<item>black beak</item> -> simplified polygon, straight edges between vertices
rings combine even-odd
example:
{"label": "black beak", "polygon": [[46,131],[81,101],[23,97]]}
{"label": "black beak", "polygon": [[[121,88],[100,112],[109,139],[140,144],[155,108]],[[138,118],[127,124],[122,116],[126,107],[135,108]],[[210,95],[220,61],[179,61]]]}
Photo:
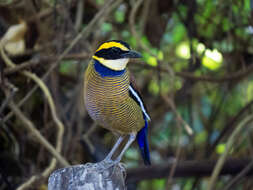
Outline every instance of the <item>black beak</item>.
{"label": "black beak", "polygon": [[135,51],[131,50],[129,51],[125,52],[127,53],[122,54],[122,58],[142,58],[142,55],[139,53]]}

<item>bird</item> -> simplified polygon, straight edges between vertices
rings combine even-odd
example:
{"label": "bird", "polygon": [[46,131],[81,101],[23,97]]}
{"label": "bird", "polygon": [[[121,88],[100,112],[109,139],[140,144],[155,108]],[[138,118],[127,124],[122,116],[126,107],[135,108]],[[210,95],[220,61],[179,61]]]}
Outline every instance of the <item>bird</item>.
{"label": "bird", "polygon": [[[150,121],[150,117],[147,112],[147,110],[142,98],[135,85],[128,69],[127,64],[131,58],[140,58],[143,56],[136,51],[130,49],[130,47],[126,42],[119,40],[109,40],[100,44],[92,57],[92,59],[89,63],[84,74],[84,100],[86,109],[91,118],[99,125],[113,132],[119,138],[109,153],[103,161],[118,163],[120,162],[125,152],[134,141],[136,138],[138,143],[143,160],[145,165],[151,165],[148,141],[148,122]],[[114,160],[113,156],[125,138],[127,138],[125,145]]]}

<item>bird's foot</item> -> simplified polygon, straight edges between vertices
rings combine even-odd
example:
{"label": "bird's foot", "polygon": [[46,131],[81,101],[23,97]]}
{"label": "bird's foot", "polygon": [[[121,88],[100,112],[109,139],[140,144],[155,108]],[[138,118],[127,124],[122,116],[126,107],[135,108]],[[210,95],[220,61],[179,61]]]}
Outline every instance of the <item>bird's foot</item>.
{"label": "bird's foot", "polygon": [[100,162],[102,162],[102,163],[110,165],[116,165],[121,161],[119,160],[115,159],[117,160],[113,160],[110,158],[106,158]]}
{"label": "bird's foot", "polygon": [[106,169],[110,167],[117,166],[115,165],[120,165],[120,159],[113,160],[110,158],[105,158],[105,159],[98,163],[97,163],[101,168],[105,168]]}

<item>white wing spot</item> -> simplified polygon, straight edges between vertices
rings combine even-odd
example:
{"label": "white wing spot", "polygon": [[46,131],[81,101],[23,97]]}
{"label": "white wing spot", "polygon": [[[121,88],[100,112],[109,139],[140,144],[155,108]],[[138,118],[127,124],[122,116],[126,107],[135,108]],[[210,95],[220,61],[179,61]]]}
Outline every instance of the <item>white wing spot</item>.
{"label": "white wing spot", "polygon": [[133,89],[131,85],[129,87],[131,93],[132,93],[139,103],[141,107],[142,111],[148,120],[151,120],[145,109],[144,105],[141,99],[134,89]]}

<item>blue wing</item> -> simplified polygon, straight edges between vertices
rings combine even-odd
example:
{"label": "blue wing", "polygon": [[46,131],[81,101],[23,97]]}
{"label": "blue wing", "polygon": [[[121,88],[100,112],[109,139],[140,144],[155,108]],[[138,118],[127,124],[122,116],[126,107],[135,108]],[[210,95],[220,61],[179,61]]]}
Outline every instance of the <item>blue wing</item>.
{"label": "blue wing", "polygon": [[145,104],[144,104],[140,95],[134,88],[132,84],[130,84],[129,89],[129,93],[132,98],[136,101],[141,108],[142,110],[143,116],[145,123],[145,124],[141,130],[137,133],[137,139],[141,153],[145,165],[151,165],[149,149],[148,141],[147,137],[148,129],[148,122],[150,119],[150,118],[146,110]]}

